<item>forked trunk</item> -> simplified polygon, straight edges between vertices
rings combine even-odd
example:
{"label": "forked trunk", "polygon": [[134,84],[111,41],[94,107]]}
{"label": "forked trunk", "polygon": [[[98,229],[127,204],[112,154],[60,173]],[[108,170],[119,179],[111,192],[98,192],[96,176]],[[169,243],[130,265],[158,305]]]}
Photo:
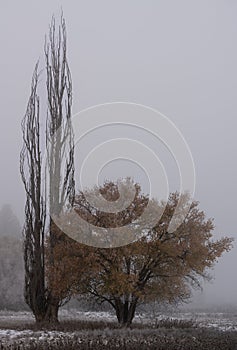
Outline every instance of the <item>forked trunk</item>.
{"label": "forked trunk", "polygon": [[37,323],[47,323],[54,324],[59,322],[58,318],[59,304],[59,300],[51,297],[49,297],[45,306],[42,310],[37,310],[39,309],[34,310],[34,314],[36,322]]}
{"label": "forked trunk", "polygon": [[49,304],[47,308],[45,313],[43,314],[37,314],[33,315],[35,316],[36,323],[40,324],[41,323],[47,323],[52,324],[59,323],[58,317],[59,305]]}
{"label": "forked trunk", "polygon": [[124,302],[120,299],[118,298],[115,302],[115,309],[117,318],[120,325],[124,327],[129,327],[132,323],[133,319],[135,315],[135,312],[138,300],[137,298],[133,299],[131,302],[127,301]]}

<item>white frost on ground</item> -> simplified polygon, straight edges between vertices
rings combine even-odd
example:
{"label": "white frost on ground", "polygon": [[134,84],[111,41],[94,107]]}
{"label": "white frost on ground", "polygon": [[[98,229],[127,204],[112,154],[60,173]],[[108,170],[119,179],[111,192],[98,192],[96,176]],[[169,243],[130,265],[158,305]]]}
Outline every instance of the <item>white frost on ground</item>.
{"label": "white frost on ground", "polygon": [[37,342],[47,340],[53,340],[61,338],[59,337],[63,337],[66,335],[69,337],[76,335],[72,332],[68,333],[56,331],[38,331],[26,330],[22,331],[12,330],[0,330],[0,339],[2,344],[9,344],[17,341],[18,342],[24,342],[25,339],[28,343],[30,341]]}
{"label": "white frost on ground", "polygon": [[198,324],[200,325],[198,326],[210,328],[212,327],[222,331],[237,331],[237,313],[235,312],[231,313],[231,312],[226,313],[222,312],[182,312],[175,314],[174,313],[173,319],[184,320],[192,320]]}
{"label": "white frost on ground", "polygon": [[104,311],[99,312],[95,312],[89,311],[87,312],[74,309],[66,310],[68,309],[61,309],[59,313],[59,319],[62,320],[74,320],[93,321],[105,321],[107,322],[112,321],[110,322],[116,321],[116,316],[108,312],[102,312]]}
{"label": "white frost on ground", "polygon": [[[200,326],[209,328],[213,327],[222,331],[237,331],[237,313],[229,313],[183,312],[173,312],[172,315],[158,314],[151,316],[143,314],[137,315],[134,321],[143,323],[144,324],[151,324],[163,319],[184,320],[191,320]],[[22,331],[9,329],[0,329],[0,339],[2,343],[10,343],[15,341],[20,342],[18,341],[30,340],[34,342],[46,340],[54,340],[65,336],[70,337],[76,336],[78,340],[86,333],[91,331],[85,331],[81,332],[78,330],[74,332],[44,331],[38,331],[26,330]],[[84,312],[76,310],[68,310],[64,309],[60,311],[60,320],[81,320],[100,321],[111,322],[116,321],[116,317],[108,312]],[[11,325],[32,323],[34,320],[33,315],[29,312],[20,312],[0,311],[0,325],[6,324],[10,328]],[[93,331],[93,333],[97,333],[99,331]]]}
{"label": "white frost on ground", "polygon": [[0,322],[5,320],[5,321],[9,323],[13,322],[16,323],[25,322],[23,323],[29,322],[33,322],[34,320],[33,314],[31,312],[23,311],[16,312],[12,311],[7,311],[3,310],[5,311],[0,311]]}

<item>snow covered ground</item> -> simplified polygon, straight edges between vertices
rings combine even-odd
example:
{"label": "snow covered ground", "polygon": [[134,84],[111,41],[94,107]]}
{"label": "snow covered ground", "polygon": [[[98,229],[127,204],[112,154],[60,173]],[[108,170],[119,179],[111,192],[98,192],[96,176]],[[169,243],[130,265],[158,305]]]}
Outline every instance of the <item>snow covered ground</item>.
{"label": "snow covered ground", "polygon": [[[91,332],[94,334],[110,332],[109,328],[101,330],[92,330],[94,331],[86,330],[82,331],[78,330],[65,332],[49,330],[31,330],[29,325],[34,322],[34,318],[30,312],[22,312],[0,311],[0,339],[2,344],[10,344],[16,341],[20,343],[27,339],[34,343],[44,340],[52,340],[59,339],[66,336],[69,337],[76,337],[78,339],[87,333]],[[174,320],[191,320],[196,323],[201,327],[210,328],[214,328],[223,331],[237,331],[237,312],[213,312],[175,311],[168,314],[159,314],[157,313],[152,315],[142,314],[138,314],[135,318],[134,322],[141,323],[148,326],[154,325],[160,321],[169,319]],[[60,320],[69,321],[71,320],[76,321],[78,320],[85,321],[111,322],[116,321],[116,317],[108,312],[83,312],[76,310],[64,310],[66,309],[60,311]],[[29,329],[20,330],[18,328],[28,324]],[[120,329],[112,331],[119,332]]]}
{"label": "snow covered ground", "polygon": [[[222,331],[237,331],[237,311],[235,312],[196,312],[192,311],[194,312],[178,312],[171,316],[172,319],[183,320],[191,320],[197,323],[199,326],[204,327],[211,328],[209,327],[215,328]],[[161,315],[160,318],[162,319],[165,315]]]}
{"label": "snow covered ground", "polygon": [[[170,312],[166,314],[165,313],[155,312],[149,315],[145,313],[141,314],[137,313],[135,317],[133,322],[136,322],[146,324],[153,324],[161,320],[167,319],[178,320],[191,320],[199,325],[203,327],[214,327],[220,330],[225,331],[233,330],[237,331],[237,309],[235,310],[222,312],[218,312],[190,311],[178,311],[180,310]],[[97,321],[116,322],[116,318],[115,315],[108,312],[81,312],[77,310],[61,310],[60,315],[60,319],[65,320],[86,320]],[[1,320],[1,313],[0,318]]]}

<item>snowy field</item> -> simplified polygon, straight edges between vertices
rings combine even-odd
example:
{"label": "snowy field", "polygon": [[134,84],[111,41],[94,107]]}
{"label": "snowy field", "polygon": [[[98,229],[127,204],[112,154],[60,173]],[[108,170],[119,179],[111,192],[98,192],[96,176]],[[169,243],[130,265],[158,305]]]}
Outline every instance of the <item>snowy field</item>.
{"label": "snowy field", "polygon": [[[222,331],[237,331],[237,309],[236,312],[197,312],[193,311],[185,312],[178,311],[170,312],[166,314],[162,313],[157,313],[152,315],[142,314],[136,315],[133,322],[135,324],[139,323],[151,327],[163,320],[191,321],[201,327],[210,328],[215,328]],[[0,337],[2,341],[5,337],[7,339],[21,336],[24,337],[28,334],[29,335],[34,336],[34,332],[30,330],[24,330],[17,331],[16,328],[34,323],[34,316],[29,312],[24,312],[0,311]],[[116,322],[116,317],[112,314],[108,312],[83,312],[74,309],[70,310],[61,310],[59,316],[60,321],[83,321],[104,322],[108,323]],[[50,336],[52,332],[44,332]],[[4,328],[9,325],[9,330]],[[39,335],[37,331],[37,337]]]}
{"label": "snowy field", "polygon": [[[165,314],[157,313],[152,315],[142,314],[138,314],[134,320],[134,327],[130,330],[122,330],[116,327],[116,319],[114,315],[107,312],[82,312],[75,310],[60,310],[60,317],[61,324],[69,324],[72,322],[71,328],[62,330],[58,329],[37,329],[34,324],[34,318],[30,312],[22,312],[0,311],[0,346],[10,346],[5,349],[10,349],[12,345],[17,343],[21,349],[25,349],[24,344],[31,344],[32,348],[37,348],[37,344],[45,342],[53,343],[67,339],[75,339],[78,345],[86,338],[90,339],[99,338],[102,343],[106,345],[109,337],[127,337],[137,339],[142,336],[159,335],[168,324],[169,332],[174,332],[174,328],[182,329],[188,327],[189,324],[200,329],[212,331],[215,330],[221,333],[228,333],[237,331],[237,312],[212,312],[176,311]],[[82,323],[89,324],[93,323],[93,329],[89,329]],[[84,329],[79,328],[83,324]],[[193,341],[196,337],[192,337]]]}

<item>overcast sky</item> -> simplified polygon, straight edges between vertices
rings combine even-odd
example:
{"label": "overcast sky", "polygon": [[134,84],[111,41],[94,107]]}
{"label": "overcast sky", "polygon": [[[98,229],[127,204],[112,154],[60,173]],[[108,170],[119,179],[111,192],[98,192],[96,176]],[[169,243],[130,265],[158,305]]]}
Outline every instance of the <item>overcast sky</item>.
{"label": "overcast sky", "polygon": [[[24,194],[19,174],[19,154],[22,143],[20,124],[26,108],[32,72],[37,59],[40,58],[44,67],[43,46],[52,14],[59,18],[62,6],[67,25],[68,39],[68,53],[73,81],[73,113],[97,104],[116,101],[134,102],[155,108],[168,117],[181,131],[189,145],[194,159],[197,177],[195,198],[200,201],[200,206],[209,216],[214,218],[216,227],[215,232],[216,236],[229,235],[237,238],[236,220],[237,178],[236,149],[237,111],[237,2],[233,0],[162,0],[78,1],[25,1],[0,1],[0,39],[1,49],[0,64],[1,76],[0,80],[1,104],[0,155],[1,163],[0,206],[9,202],[19,217],[23,216]],[[221,259],[215,271],[216,279],[211,286],[205,287],[204,294],[207,301],[237,302],[237,276],[235,270],[237,260],[236,247]],[[119,171],[119,167],[130,171],[129,165],[125,163],[113,166]]]}

